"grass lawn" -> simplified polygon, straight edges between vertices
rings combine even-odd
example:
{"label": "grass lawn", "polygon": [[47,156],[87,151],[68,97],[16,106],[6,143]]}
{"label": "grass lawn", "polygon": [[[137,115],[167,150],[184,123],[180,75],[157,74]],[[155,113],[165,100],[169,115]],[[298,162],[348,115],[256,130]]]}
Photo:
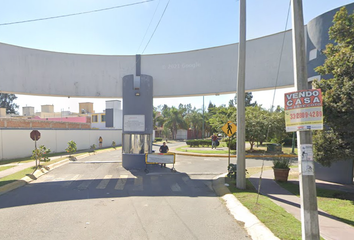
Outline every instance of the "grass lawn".
{"label": "grass lawn", "polygon": [[2,166],[1,168],[0,166],[0,171],[3,171],[7,169],[13,168],[15,166]]}
{"label": "grass lawn", "polygon": [[[350,225],[354,227],[354,193],[349,193],[340,191],[332,190],[317,188],[317,195],[318,207],[324,211],[336,217],[341,221]],[[281,186],[286,189],[290,192],[298,196],[299,196],[299,184],[287,183],[277,183]]]}
{"label": "grass lawn", "polygon": [[[258,203],[256,203],[257,197],[257,193],[255,189],[251,183],[247,179],[246,188],[245,190],[236,189],[235,185],[235,181],[227,177],[225,181],[229,183],[229,189],[242,204],[246,207],[262,222],[280,239],[293,240],[301,240],[301,223],[296,218],[274,203],[267,197],[259,195]],[[253,172],[253,169],[248,169],[249,172]]]}
{"label": "grass lawn", "polygon": [[[185,148],[189,148],[188,144],[187,146],[183,146],[176,149],[177,151],[184,152],[198,153],[207,154],[227,154],[230,152],[227,150],[217,150],[213,149],[213,151],[210,147],[210,150],[198,150],[198,148],[194,149],[187,149]],[[236,150],[232,150],[230,151],[231,155],[235,155],[236,154]]]}
{"label": "grass lawn", "polygon": [[35,168],[36,167],[32,167],[28,168],[13,174],[2,178],[0,180],[0,186],[3,186],[10,183],[18,180],[26,176],[27,175],[32,174]]}
{"label": "grass lawn", "polygon": [[[212,148],[209,146],[205,146],[195,147],[195,149],[190,149],[190,146],[188,145],[184,146],[183,146],[176,149],[176,151],[185,152],[195,153],[208,154],[227,154],[230,152],[227,150],[211,150],[213,149],[207,150],[201,150],[200,148],[207,148],[205,147]],[[267,148],[266,147],[265,145],[261,145],[258,147],[254,146],[253,150],[251,153],[250,151],[246,149],[246,155],[249,154],[260,154],[265,153]],[[282,149],[284,154],[291,154],[292,150],[292,148],[290,147],[283,147]],[[220,147],[226,147],[226,143],[225,142],[221,142],[219,146]],[[231,150],[230,153],[232,155],[236,155],[236,150]],[[297,154],[297,150],[295,147],[295,154]]]}

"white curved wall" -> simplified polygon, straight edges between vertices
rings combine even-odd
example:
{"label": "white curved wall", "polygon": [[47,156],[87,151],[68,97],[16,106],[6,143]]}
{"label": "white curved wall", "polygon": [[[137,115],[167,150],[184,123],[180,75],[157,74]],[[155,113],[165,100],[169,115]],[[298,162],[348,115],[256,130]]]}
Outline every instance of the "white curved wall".
{"label": "white curved wall", "polygon": [[[118,98],[122,97],[122,76],[135,73],[135,56],[109,56],[60,53],[31,49],[0,43],[0,80],[1,86],[0,91],[5,92],[39,95],[53,95],[62,96]],[[151,75],[154,80],[154,87],[153,91],[154,97],[167,97],[232,93],[236,91],[238,44],[223,46],[186,52],[151,55],[142,55],[141,60],[141,73]],[[247,41],[246,90],[251,91],[274,88],[276,80],[284,33],[280,33],[253,40]],[[277,87],[287,87],[293,85],[293,72],[291,31],[286,31],[285,41],[280,68]]]}

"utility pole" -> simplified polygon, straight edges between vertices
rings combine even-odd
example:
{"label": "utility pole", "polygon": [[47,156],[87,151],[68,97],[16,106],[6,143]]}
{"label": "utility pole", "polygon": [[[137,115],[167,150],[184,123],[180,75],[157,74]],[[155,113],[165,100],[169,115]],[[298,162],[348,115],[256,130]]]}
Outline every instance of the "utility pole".
{"label": "utility pole", "polygon": [[[298,157],[300,173],[299,177],[300,185],[301,209],[302,239],[305,240],[319,240],[320,238],[318,216],[315,178],[314,174],[308,175],[303,174],[301,153],[299,151]],[[308,89],[307,72],[307,65],[305,47],[304,24],[303,19],[302,0],[292,0],[292,8],[293,40],[294,71],[294,84],[298,92],[299,91]],[[298,143],[298,149],[302,149],[299,147],[304,144],[312,146],[312,131],[297,131]]]}
{"label": "utility pole", "polygon": [[246,189],[245,162],[245,78],[246,56],[246,0],[240,0],[240,31],[238,53],[238,66],[237,89],[237,178],[236,187],[240,189]]}

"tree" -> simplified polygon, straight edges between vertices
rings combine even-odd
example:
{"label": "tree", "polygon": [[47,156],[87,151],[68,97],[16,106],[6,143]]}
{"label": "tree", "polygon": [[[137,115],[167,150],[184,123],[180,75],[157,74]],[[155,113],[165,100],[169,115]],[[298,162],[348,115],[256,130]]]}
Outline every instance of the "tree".
{"label": "tree", "polygon": [[168,108],[168,107],[163,109],[162,114],[165,120],[164,127],[167,126],[165,127],[169,128],[172,134],[172,139],[175,139],[177,132],[178,129],[187,129],[188,127],[184,118],[185,112],[185,108],[182,107],[178,109],[174,107]]}
{"label": "tree", "polygon": [[188,124],[194,131],[194,138],[198,138],[198,134],[201,130],[202,132],[203,120],[203,116],[200,109],[197,110],[194,106],[193,110],[192,108],[188,114],[187,113],[186,119]]}
{"label": "tree", "polygon": [[335,160],[353,159],[354,155],[354,127],[352,123],[354,116],[354,97],[353,99],[354,86],[354,14],[349,15],[345,7],[343,7],[334,15],[333,25],[329,30],[329,37],[335,44],[327,44],[326,48],[323,52],[327,58],[324,64],[315,69],[319,74],[329,76],[329,79],[322,79],[319,81],[314,81],[314,87],[322,89],[324,120],[326,129],[321,131],[315,131],[313,138],[314,150],[314,158],[323,165],[328,166]]}
{"label": "tree", "polygon": [[210,124],[211,128],[211,134],[217,132],[219,133],[222,132],[222,128],[228,121],[232,121],[233,123],[236,119],[236,108],[234,107],[226,107],[222,105],[214,108],[210,108],[209,113],[208,111],[209,115],[208,123]]}
{"label": "tree", "polygon": [[[257,101],[253,103],[252,102],[253,96],[252,92],[246,92],[245,95],[245,107],[251,106],[253,107],[258,105],[257,102]],[[234,99],[231,99],[229,102],[229,106],[236,106],[237,104],[237,95],[236,93]]]}
{"label": "tree", "polygon": [[14,94],[12,94],[0,93],[0,107],[2,108],[6,108],[6,114],[18,114],[17,110],[19,107],[18,105],[13,102],[18,97]]}
{"label": "tree", "polygon": [[256,142],[262,142],[266,140],[269,124],[270,116],[270,112],[267,111],[259,106],[254,106],[256,107],[246,107],[245,118],[246,125],[245,130],[246,134],[245,138],[249,142],[251,146],[250,150],[253,150],[253,147]]}

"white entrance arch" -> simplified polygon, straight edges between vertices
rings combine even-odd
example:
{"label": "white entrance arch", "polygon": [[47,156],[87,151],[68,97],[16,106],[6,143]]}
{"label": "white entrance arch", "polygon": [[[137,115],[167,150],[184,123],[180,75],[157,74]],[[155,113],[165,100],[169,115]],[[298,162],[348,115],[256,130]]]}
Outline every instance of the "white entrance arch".
{"label": "white entrance arch", "polygon": [[[85,97],[122,98],[122,78],[126,75],[135,73],[136,63],[136,56],[120,56],[76,54],[62,53],[32,49],[0,43],[0,77],[1,81],[0,92],[35,95]],[[141,56],[141,73],[153,76],[154,80],[154,86],[153,93],[154,97],[175,97],[235,93],[236,87],[238,44],[233,44],[217,47],[184,52],[148,55]],[[247,50],[246,91],[256,91],[262,89],[271,89],[275,87],[279,65],[279,73],[277,87],[293,87],[293,71],[291,31],[286,31],[285,36],[285,42],[283,50],[281,49],[284,33],[280,33],[248,41]]]}

